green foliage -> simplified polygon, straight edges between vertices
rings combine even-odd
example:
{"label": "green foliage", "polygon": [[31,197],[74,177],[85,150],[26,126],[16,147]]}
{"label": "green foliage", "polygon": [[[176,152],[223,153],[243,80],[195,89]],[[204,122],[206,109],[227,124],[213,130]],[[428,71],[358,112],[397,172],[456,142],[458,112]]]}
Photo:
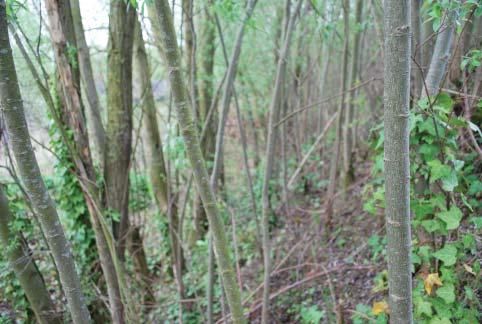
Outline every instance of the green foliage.
{"label": "green foliage", "polygon": [[[25,320],[33,314],[29,309],[29,304],[16,276],[10,267],[8,262],[5,257],[5,252],[0,253],[0,300],[4,301],[8,301],[16,318]],[[23,196],[17,185],[7,185],[5,188],[5,193],[9,202],[9,207],[14,218],[9,225],[12,235],[15,239],[6,246],[0,246],[4,250],[9,250],[18,246],[20,237],[14,233],[22,233],[26,238],[32,236],[34,229],[31,219],[31,215],[28,215],[28,209]],[[2,323],[3,314],[0,313],[0,323]]]}
{"label": "green foliage", "polygon": [[[440,274],[441,282],[433,291],[424,289],[425,274],[418,275],[412,292],[416,319],[420,323],[477,323],[479,302],[474,299],[480,273],[480,265],[473,261],[477,250],[474,234],[480,223],[480,219],[477,215],[481,207],[479,199],[482,186],[475,159],[475,154],[462,152],[458,144],[459,129],[467,127],[468,123],[465,119],[455,116],[452,111],[454,103],[449,95],[442,93],[436,97],[421,100],[411,112],[410,156],[411,164],[411,196],[412,226],[414,230],[412,261],[414,273],[422,269],[436,275]],[[377,134],[370,145],[377,154],[374,158],[375,163],[372,172],[374,179],[365,189],[366,200],[364,210],[375,215],[380,213],[384,205],[383,174],[383,132],[380,125],[376,130]],[[378,241],[374,235],[369,241],[369,246],[375,246]]]}
{"label": "green foliage", "polygon": [[325,311],[319,309],[317,305],[313,305],[309,307],[302,307],[301,310],[301,323],[304,324],[316,324],[321,323],[321,321],[325,316]]}

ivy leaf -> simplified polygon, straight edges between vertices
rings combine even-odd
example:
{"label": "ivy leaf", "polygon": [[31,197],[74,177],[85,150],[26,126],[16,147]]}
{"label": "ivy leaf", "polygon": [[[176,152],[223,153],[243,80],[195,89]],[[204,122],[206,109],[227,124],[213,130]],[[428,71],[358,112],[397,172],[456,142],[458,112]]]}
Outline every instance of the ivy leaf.
{"label": "ivy leaf", "polygon": [[389,308],[388,303],[385,301],[381,301],[379,302],[374,302],[373,304],[372,311],[373,315],[378,315],[382,313],[388,314]]}
{"label": "ivy leaf", "polygon": [[437,216],[446,223],[447,226],[446,229],[449,230],[457,229],[460,225],[460,222],[463,216],[462,212],[458,207],[454,206],[452,206],[448,211],[440,212]]}
{"label": "ivy leaf", "polygon": [[451,173],[451,170],[450,166],[444,165],[442,164],[440,160],[436,159],[428,162],[427,163],[430,168],[431,174],[430,183],[432,183],[437,180],[440,179],[449,177]]}
{"label": "ivy leaf", "polygon": [[430,295],[432,291],[434,285],[441,286],[442,286],[442,282],[438,274],[439,273],[431,273],[427,275],[427,276],[424,280],[424,288],[428,295]]}
{"label": "ivy leaf", "polygon": [[425,314],[426,316],[431,317],[433,313],[432,308],[432,304],[429,302],[423,301],[421,301],[416,304],[416,309],[417,313],[421,315]]}
{"label": "ivy leaf", "polygon": [[436,291],[436,295],[441,298],[448,304],[450,304],[454,302],[455,300],[455,288],[453,284],[447,284],[441,287]]}
{"label": "ivy leaf", "polygon": [[453,171],[451,171],[449,175],[445,177],[442,178],[442,189],[449,192],[452,192],[458,184],[458,181],[456,173]]}
{"label": "ivy leaf", "polygon": [[428,118],[423,121],[423,122],[419,124],[419,130],[420,132],[424,132],[424,131],[433,136],[436,136],[437,132],[436,132],[433,120],[429,118]]}
{"label": "ivy leaf", "polygon": [[435,317],[430,320],[429,324],[451,324],[453,323],[449,319],[445,317],[441,318],[437,317]]}
{"label": "ivy leaf", "polygon": [[482,217],[472,217],[471,220],[471,222],[475,225],[476,229],[478,229],[482,228]]}
{"label": "ivy leaf", "polygon": [[442,93],[438,95],[436,100],[435,105],[441,108],[444,112],[448,113],[453,105],[453,101],[451,97],[447,94],[446,93]]}
{"label": "ivy leaf", "polygon": [[433,254],[434,257],[442,261],[443,261],[445,266],[450,266],[455,264],[456,262],[456,258],[457,250],[455,246],[451,245],[446,245],[446,246]]}
{"label": "ivy leaf", "polygon": [[432,233],[437,231],[441,229],[441,226],[440,221],[432,219],[428,219],[430,220],[425,220],[421,222],[422,227],[429,233]]}

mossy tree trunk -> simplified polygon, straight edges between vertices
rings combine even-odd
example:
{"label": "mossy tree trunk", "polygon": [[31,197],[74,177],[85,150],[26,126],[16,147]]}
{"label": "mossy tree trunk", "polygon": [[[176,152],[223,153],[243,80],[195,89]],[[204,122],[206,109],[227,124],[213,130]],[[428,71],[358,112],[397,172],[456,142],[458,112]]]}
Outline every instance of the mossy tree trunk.
{"label": "mossy tree trunk", "polygon": [[6,5],[4,0],[0,0],[0,30],[4,31],[0,35],[0,105],[4,115],[11,146],[18,166],[19,173],[27,193],[38,216],[39,221],[56,264],[62,286],[72,318],[73,323],[88,323],[90,318],[80,286],[80,280],[76,270],[70,245],[66,238],[55,207],[42,178],[40,171],[32,146],[23,108],[23,106],[10,44],[7,26]]}
{"label": "mossy tree trunk", "polygon": [[182,136],[185,142],[187,155],[193,170],[194,179],[209,221],[209,226],[214,242],[214,248],[224,287],[234,323],[244,323],[244,318],[239,287],[237,281],[224,225],[220,216],[213,190],[210,185],[206,166],[202,155],[197,126],[194,121],[190,104],[187,94],[187,85],[182,74],[181,60],[171,11],[168,0],[156,0],[153,5],[156,11],[160,34],[160,38],[169,75],[170,83]]}
{"label": "mossy tree trunk", "polygon": [[163,152],[163,146],[157,120],[156,105],[151,84],[150,75],[151,75],[140,23],[137,19],[135,26],[134,45],[134,57],[135,63],[139,77],[141,92],[141,98],[143,113],[144,136],[147,146],[148,159],[147,157],[149,175],[150,181],[157,207],[163,214],[168,216],[170,239],[172,250],[172,264],[180,293],[180,298],[184,298],[184,286],[182,282],[183,262],[183,257],[180,239],[177,201],[174,201],[166,169]]}
{"label": "mossy tree trunk", "polygon": [[[199,99],[198,120],[200,125],[204,125],[213,101],[214,60],[216,48],[215,47],[215,26],[214,17],[209,6],[205,6],[202,12],[202,18],[200,45],[200,55],[199,60],[200,64],[199,83]],[[218,116],[217,109],[214,109],[210,120],[206,127],[206,134],[201,142],[202,150],[203,155],[206,161],[213,161],[215,152],[215,144]],[[207,218],[199,195],[196,195],[194,203],[194,222],[197,239],[201,239],[204,235],[207,229]],[[211,172],[211,167],[207,169]]]}
{"label": "mossy tree trunk", "polygon": [[112,214],[116,214],[119,220],[113,223],[114,236],[116,240],[119,259],[124,260],[124,256],[129,225],[128,212],[129,190],[129,175],[132,147],[131,143],[132,139],[132,55],[134,28],[136,16],[135,8],[124,1],[110,0],[109,25],[108,65],[107,74],[107,121],[106,132],[107,144],[105,148],[104,175],[106,190],[106,206]]}
{"label": "mossy tree trunk", "polygon": [[73,132],[74,140],[72,144],[66,136],[64,140],[74,161],[77,175],[91,216],[91,221],[94,231],[102,269],[106,280],[111,314],[114,323],[124,323],[124,313],[118,272],[115,265],[115,252],[112,246],[112,237],[110,232],[103,223],[99,196],[100,192],[96,185],[96,175],[89,147],[89,141],[86,128],[80,91],[80,82],[79,71],[75,69],[68,55],[68,43],[75,43],[71,12],[68,3],[56,0],[45,0],[49,21],[50,31],[61,88],[62,108],[61,112],[65,125],[58,125],[66,133],[66,126]]}
{"label": "mossy tree trunk", "polygon": [[102,110],[95,82],[90,56],[89,49],[86,42],[80,9],[79,0],[71,0],[70,2],[71,6],[72,18],[76,39],[77,52],[81,77],[87,98],[89,109],[87,116],[87,121],[91,123],[90,128],[94,141],[93,145],[97,153],[97,158],[99,159],[99,163],[103,163],[105,140],[105,130],[102,122],[101,113]]}

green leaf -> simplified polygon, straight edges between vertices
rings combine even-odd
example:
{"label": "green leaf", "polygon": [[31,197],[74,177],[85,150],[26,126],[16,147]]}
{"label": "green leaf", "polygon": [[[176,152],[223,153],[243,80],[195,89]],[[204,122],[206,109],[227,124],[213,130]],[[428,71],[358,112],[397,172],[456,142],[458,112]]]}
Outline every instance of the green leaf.
{"label": "green leaf", "polygon": [[437,216],[445,222],[447,226],[446,229],[449,230],[457,229],[460,225],[460,222],[463,216],[462,212],[458,207],[454,206],[452,206],[448,211],[440,212]]}
{"label": "green leaf", "polygon": [[473,217],[469,220],[475,225],[476,229],[478,229],[482,228],[482,217]]}
{"label": "green leaf", "polygon": [[425,159],[430,160],[435,159],[438,154],[439,154],[440,150],[438,145],[428,144],[422,144],[419,149],[419,153],[423,155],[424,155]]}
{"label": "green leaf", "polygon": [[464,287],[465,291],[465,294],[468,299],[472,301],[473,300],[475,299],[475,294],[472,288],[468,286],[466,286]]}
{"label": "green leaf", "polygon": [[444,93],[440,93],[437,97],[435,104],[437,106],[443,109],[443,111],[447,112],[448,113],[453,105],[453,101],[451,97],[448,94]]}
{"label": "green leaf", "polygon": [[430,320],[429,324],[452,324],[452,323],[449,318],[443,317],[444,318],[435,317]]}
{"label": "green leaf", "polygon": [[442,249],[434,253],[433,256],[438,259],[442,261],[443,261],[445,266],[450,266],[455,264],[456,262],[456,258],[457,250],[455,246],[451,245],[445,245]]}
{"label": "green leaf", "polygon": [[436,159],[428,162],[427,163],[430,168],[431,173],[430,184],[439,179],[451,177],[451,170],[450,166],[444,165],[440,160]]}
{"label": "green leaf", "polygon": [[416,312],[420,315],[425,315],[429,317],[431,317],[433,313],[432,306],[431,302],[421,301],[416,304]]}
{"label": "green leaf", "polygon": [[471,182],[468,192],[468,194],[472,195],[476,195],[478,193],[482,192],[482,181],[478,180]]}
{"label": "green leaf", "polygon": [[437,289],[436,294],[437,296],[441,298],[448,304],[450,304],[454,302],[455,300],[455,288],[453,284],[444,284],[443,286]]}
{"label": "green leaf", "polygon": [[449,175],[442,178],[442,189],[446,191],[451,192],[458,186],[458,181],[457,174],[452,170]]}
{"label": "green leaf", "polygon": [[425,220],[421,222],[421,226],[429,233],[432,233],[441,230],[441,226],[440,221],[433,219],[428,219],[430,220]]}
{"label": "green leaf", "polygon": [[423,122],[419,124],[419,130],[420,132],[424,132],[424,131],[433,136],[436,136],[437,132],[436,132],[433,120],[429,118],[428,118],[423,121]]}

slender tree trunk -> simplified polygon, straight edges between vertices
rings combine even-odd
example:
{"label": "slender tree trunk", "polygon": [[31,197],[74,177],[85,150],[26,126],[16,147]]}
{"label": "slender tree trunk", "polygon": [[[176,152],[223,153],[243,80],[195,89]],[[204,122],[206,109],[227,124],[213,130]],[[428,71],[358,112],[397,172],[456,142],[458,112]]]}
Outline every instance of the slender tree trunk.
{"label": "slender tree trunk", "polygon": [[73,34],[72,18],[68,2],[63,2],[56,0],[45,0],[49,20],[51,37],[60,81],[62,104],[61,113],[66,125],[58,125],[62,130],[66,126],[73,132],[74,139],[73,144],[66,135],[64,141],[69,150],[75,165],[78,177],[91,217],[91,222],[93,227],[102,268],[106,281],[112,318],[114,323],[124,323],[124,313],[121,295],[121,285],[119,281],[119,274],[115,264],[116,255],[111,243],[112,239],[111,233],[105,228],[100,210],[99,191],[95,184],[96,180],[95,171],[89,147],[89,142],[84,120],[83,109],[80,92],[80,80],[78,76],[78,70],[73,69],[68,56],[68,39],[67,34]]}
{"label": "slender tree trunk", "polygon": [[410,0],[385,0],[385,24],[384,99],[384,130],[385,134],[384,149],[384,157],[386,215],[388,270],[390,317],[390,322],[394,324],[403,324],[412,323],[412,306],[411,245],[410,210],[409,115],[410,75],[411,60],[410,39],[411,30],[410,25]]}
{"label": "slender tree trunk", "polygon": [[[354,180],[353,157],[353,143],[352,138],[354,118],[354,105],[353,101],[355,92],[351,92],[347,94],[347,107],[345,117],[343,150],[344,158],[343,160],[344,164],[344,189],[346,190],[353,181]],[[351,68],[349,86],[350,88],[355,86],[358,77],[357,73],[358,67],[359,51],[360,47],[361,31],[357,29],[355,32],[353,50],[351,61]],[[359,28],[362,21],[363,5],[363,0],[357,0],[355,9],[356,13],[356,28]]]}
{"label": "slender tree trunk", "polygon": [[153,94],[150,76],[151,74],[149,66],[140,23],[136,19],[134,41],[134,57],[140,81],[140,87],[142,90],[142,95],[141,100],[144,113],[143,117],[144,129],[144,137],[146,141],[148,154],[148,160],[147,165],[149,172],[149,178],[157,206],[160,211],[168,216],[170,240],[172,251],[172,265],[180,294],[180,299],[184,298],[184,286],[182,280],[182,273],[183,255],[176,253],[180,250],[179,231],[179,224],[177,204],[169,198],[170,190],[163,152],[163,148],[157,120],[156,105]]}
{"label": "slender tree trunk", "polygon": [[342,135],[342,127],[343,115],[346,105],[346,97],[345,93],[347,85],[348,72],[349,32],[349,8],[350,4],[348,0],[344,0],[343,4],[344,28],[344,40],[342,64],[342,72],[340,80],[341,84],[340,86],[342,94],[340,100],[337,111],[336,131],[335,136],[334,151],[331,158],[329,180],[325,213],[325,226],[328,230],[332,225],[333,209],[334,199],[337,182],[338,164],[339,163]]}
{"label": "slender tree trunk", "polygon": [[108,67],[107,80],[107,120],[107,144],[105,148],[104,176],[106,188],[106,205],[110,212],[118,215],[120,222],[114,222],[114,236],[116,240],[119,259],[124,260],[125,244],[129,226],[128,212],[129,182],[129,175],[131,155],[132,127],[132,56],[134,25],[136,17],[135,9],[124,1],[110,0],[109,27]]}
{"label": "slender tree trunk", "polygon": [[435,38],[432,37],[434,32],[433,29],[433,23],[428,15],[426,15],[426,11],[421,7],[420,15],[422,23],[421,28],[421,44],[423,44],[421,49],[421,53],[422,57],[421,58],[422,68],[425,75],[426,75],[431,61],[435,42]]}
{"label": "slender tree trunk", "polygon": [[261,322],[265,324],[269,322],[269,300],[271,264],[270,255],[270,240],[269,227],[270,205],[269,184],[271,180],[275,158],[276,136],[277,131],[276,127],[279,117],[281,105],[281,95],[285,77],[286,71],[287,60],[296,18],[300,11],[303,0],[299,0],[295,9],[289,20],[288,26],[285,35],[283,44],[278,61],[275,83],[270,105],[269,110],[269,116],[268,135],[266,147],[266,166],[264,174],[262,193],[262,233],[263,245],[264,267],[264,284],[263,297],[262,318]]}
{"label": "slender tree trunk", "polygon": [[96,151],[98,160],[101,165],[104,161],[104,151],[106,138],[105,131],[102,121],[101,114],[102,109],[95,83],[91,62],[89,50],[86,42],[82,20],[79,3],[79,0],[70,0],[72,16],[73,26],[75,30],[76,41],[79,64],[80,74],[87,98],[89,109],[87,116],[90,123],[91,133],[93,135],[95,151]]}
{"label": "slender tree trunk", "polygon": [[32,309],[38,322],[42,324],[58,324],[62,323],[62,316],[56,310],[46,286],[42,275],[36,265],[25,239],[20,231],[16,232],[12,232],[11,222],[15,219],[10,211],[7,198],[4,192],[3,185],[0,183],[0,241],[10,266],[17,277],[21,286],[25,293]]}
{"label": "slender tree trunk", "polygon": [[4,31],[0,34],[0,106],[3,111],[11,144],[21,177],[28,195],[37,214],[43,231],[46,235],[46,239],[56,264],[63,290],[67,299],[68,306],[74,323],[86,323],[90,322],[90,316],[86,307],[80,285],[80,281],[75,266],[70,246],[66,238],[56,210],[41,176],[40,170],[33,150],[25,117],[14,63],[7,28],[6,4],[4,0],[0,0],[0,30]]}
{"label": "slender tree trunk", "polygon": [[[213,103],[213,89],[215,46],[215,25],[214,16],[212,15],[210,6],[206,5],[202,12],[203,16],[201,30],[200,64],[199,85],[199,105],[198,118],[201,125],[205,123],[211,106]],[[215,153],[215,143],[218,117],[217,109],[214,109],[213,114],[206,127],[206,134],[204,138],[201,142],[203,155],[206,161],[213,161]],[[207,228],[207,218],[199,195],[196,195],[194,202],[194,219],[196,235],[198,239],[202,238],[206,232]],[[207,169],[211,172],[211,167]]]}
{"label": "slender tree trunk", "polygon": [[193,114],[197,117],[199,113],[198,109],[199,93],[197,81],[197,75],[196,52],[197,48],[196,37],[194,26],[194,19],[193,15],[194,9],[194,0],[182,0],[183,33],[185,46],[186,70],[188,77],[189,93],[192,103]]}
{"label": "slender tree trunk", "polygon": [[423,71],[420,71],[418,65],[423,66],[422,58],[422,54],[421,41],[422,37],[421,32],[421,17],[420,13],[422,2],[421,0],[411,0],[411,14],[412,36],[412,40],[411,44],[412,48],[412,55],[414,62],[412,62],[412,69],[411,73],[413,82],[411,89],[412,96],[414,96],[413,100],[416,102],[417,101],[419,92],[422,86],[423,80]]}
{"label": "slender tree trunk", "polygon": [[159,24],[161,45],[164,50],[164,58],[169,71],[169,78],[182,135],[184,139],[187,153],[193,172],[198,191],[201,196],[208,218],[210,230],[212,234],[214,248],[224,287],[234,323],[244,323],[244,318],[239,287],[236,280],[236,276],[230,253],[228,241],[226,235],[226,231],[218,210],[214,193],[208,179],[208,175],[204,160],[202,156],[197,128],[194,122],[187,94],[185,81],[182,75],[181,62],[173,21],[172,13],[167,0],[155,0],[154,5],[157,15],[157,23]]}
{"label": "slender tree trunk", "polygon": [[226,78],[225,85],[221,106],[221,114],[219,120],[216,141],[215,158],[211,178],[211,183],[215,192],[217,188],[218,176],[221,170],[223,145],[224,141],[224,130],[229,112],[229,109],[233,91],[233,85],[235,80],[238,62],[241,51],[242,42],[246,25],[253,12],[255,6],[258,0],[249,0],[246,13],[242,23],[237,33],[236,39],[232,55],[230,60]]}
{"label": "slender tree trunk", "polygon": [[446,72],[447,72],[447,65],[450,58],[450,52],[452,41],[452,37],[455,26],[453,20],[452,13],[446,13],[443,18],[444,22],[440,27],[433,53],[429,69],[425,79],[425,86],[421,89],[421,93],[420,97],[423,98],[436,95],[439,91],[439,88]]}

